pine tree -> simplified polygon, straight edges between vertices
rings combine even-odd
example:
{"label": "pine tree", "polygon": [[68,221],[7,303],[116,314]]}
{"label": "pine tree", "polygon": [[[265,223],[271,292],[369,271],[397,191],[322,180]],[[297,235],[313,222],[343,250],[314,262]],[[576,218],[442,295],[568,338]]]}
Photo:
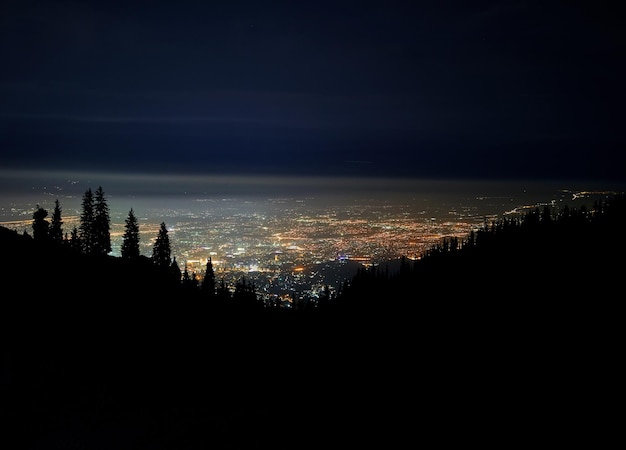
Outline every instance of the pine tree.
{"label": "pine tree", "polygon": [[140,256],[140,250],[139,241],[140,243],[139,226],[136,217],[132,208],[131,208],[125,221],[125,230],[121,247],[121,254],[122,258],[132,259]]}
{"label": "pine tree", "polygon": [[102,186],[99,186],[95,193],[94,227],[93,225],[95,242],[94,243],[94,253],[101,255],[105,255],[111,252],[110,223],[110,216],[109,209]]}
{"label": "pine tree", "polygon": [[200,287],[203,294],[211,298],[216,295],[216,282],[214,269],[212,264],[212,260],[210,257],[207,261],[204,277],[202,283]]}
{"label": "pine tree", "polygon": [[170,239],[169,241],[168,231],[164,222],[162,222],[155,242],[153,246],[152,260],[157,266],[165,268],[169,268],[172,263],[171,254]]}
{"label": "pine tree", "polygon": [[178,264],[175,257],[174,257],[169,267],[169,272],[174,283],[179,284],[181,283],[182,273]]}
{"label": "pine tree", "polygon": [[258,300],[256,292],[256,287],[254,283],[248,282],[244,275],[236,284],[232,298],[235,305],[244,309],[251,310],[260,308],[263,304]]}
{"label": "pine tree", "polygon": [[78,235],[82,251],[87,254],[91,254],[95,252],[94,219],[95,215],[94,208],[95,206],[93,193],[90,187],[83,193],[82,204],[82,209],[80,218],[79,231]]}
{"label": "pine tree", "polygon": [[182,282],[183,288],[190,292],[196,291],[198,287],[198,281],[195,272],[189,272],[188,268],[185,262],[182,278]]}
{"label": "pine tree", "polygon": [[188,285],[191,284],[191,280],[189,272],[187,266],[186,262],[184,265],[184,268],[182,276],[182,282],[184,285]]}
{"label": "pine tree", "polygon": [[55,201],[55,207],[52,214],[50,230],[50,236],[53,241],[59,244],[63,242],[63,233],[62,226],[63,222],[62,217],[62,209],[60,203],[57,198]]}
{"label": "pine tree", "polygon": [[69,242],[70,248],[77,251],[81,251],[82,250],[82,246],[80,240],[79,232],[77,228],[78,227],[73,227],[71,234],[69,238]]}
{"label": "pine tree", "polygon": [[225,304],[232,298],[230,291],[227,286],[223,277],[221,279],[216,291],[216,296],[219,301]]}
{"label": "pine tree", "polygon": [[38,241],[45,241],[49,239],[49,223],[46,219],[48,211],[38,205],[37,205],[33,215],[32,230],[33,228],[33,238]]}

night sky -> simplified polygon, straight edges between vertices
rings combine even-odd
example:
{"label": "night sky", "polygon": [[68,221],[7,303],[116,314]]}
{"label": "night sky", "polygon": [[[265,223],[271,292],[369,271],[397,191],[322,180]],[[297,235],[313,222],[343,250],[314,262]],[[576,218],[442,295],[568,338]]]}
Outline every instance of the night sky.
{"label": "night sky", "polygon": [[414,2],[321,1],[127,2],[3,0],[0,13],[0,169],[28,169],[211,174],[371,176],[449,178],[626,179],[626,160],[624,127],[626,40],[623,16],[603,2],[452,1]]}

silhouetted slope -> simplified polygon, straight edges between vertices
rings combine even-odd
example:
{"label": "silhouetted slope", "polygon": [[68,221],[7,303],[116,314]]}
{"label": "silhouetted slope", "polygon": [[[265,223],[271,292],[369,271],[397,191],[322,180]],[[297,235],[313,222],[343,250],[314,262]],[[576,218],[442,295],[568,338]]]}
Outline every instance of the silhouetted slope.
{"label": "silhouetted slope", "polygon": [[625,222],[622,197],[618,196],[611,199],[597,211],[566,211],[565,216],[548,220],[541,220],[542,211],[534,211],[521,219],[504,220],[478,232],[472,239],[455,245],[448,242],[430,249],[421,260],[408,261],[390,276],[375,268],[369,271],[362,271],[353,281],[352,286],[343,293],[343,300],[373,304],[376,308],[393,304],[400,308],[436,303],[452,302],[456,304],[469,303],[475,305],[520,302],[546,304],[590,297],[614,298],[614,288],[621,288],[619,281],[624,269],[618,258],[626,246],[621,236]]}
{"label": "silhouetted slope", "polygon": [[[231,309],[203,303],[197,295],[187,296],[180,286],[171,286],[147,258],[132,262],[110,257],[89,257],[64,248],[42,245],[29,238],[1,228],[0,245],[3,252],[3,285],[14,294],[2,296],[2,422],[29,447],[39,442],[45,448],[64,445],[62,441],[75,439],[92,448],[98,448],[97,427],[104,435],[114,432],[123,433],[107,448],[185,448],[179,440],[209,439],[209,441],[250,439],[240,428],[260,430],[257,425],[277,423],[292,415],[312,417],[313,404],[319,405],[313,388],[333,371],[325,366],[335,358],[322,333],[327,332],[301,315],[288,317],[279,312]],[[293,417],[294,426],[305,417]]]}
{"label": "silhouetted slope", "polygon": [[205,448],[227,438],[234,447],[250,443],[326,443],[398,445],[435,436],[445,442],[461,435],[464,442],[497,442],[503,433],[507,442],[534,442],[540,434],[563,435],[576,432],[580,440],[596,438],[597,422],[614,423],[604,411],[603,399],[613,397],[618,371],[623,265],[613,258],[623,252],[624,207],[620,196],[606,212],[590,221],[574,215],[571,221],[503,227],[476,237],[476,243],[451,251],[438,248],[418,262],[408,262],[393,276],[367,271],[358,274],[339,298],[322,308],[306,310],[238,310],[210,304],[171,285],[146,257],[134,263],[114,258],[91,258],[68,251],[39,246],[31,239],[0,228],[3,282],[6,292],[2,301],[3,357],[1,421],[30,448],[58,447],[71,442],[91,448]]}
{"label": "silhouetted slope", "polygon": [[[357,275],[331,308],[334,314],[360,319],[370,336],[376,332],[397,360],[411,359],[415,365],[411,376],[398,382],[395,387],[419,386],[410,398],[423,401],[422,406],[442,414],[442,424],[448,419],[456,427],[471,426],[473,432],[486,436],[497,427],[510,436],[542,431],[550,436],[574,434],[582,441],[593,442],[606,424],[616,425],[615,418],[607,407],[619,388],[622,371],[615,357],[621,352],[624,286],[624,267],[620,257],[626,248],[622,235],[626,221],[624,196],[616,196],[593,211],[570,211],[558,220],[540,220],[540,212],[535,212],[519,223],[501,222],[477,235],[474,242],[458,247],[444,245],[434,248],[419,261],[406,261],[397,274],[389,276],[374,268]],[[437,409],[442,404],[447,404],[447,412]]]}

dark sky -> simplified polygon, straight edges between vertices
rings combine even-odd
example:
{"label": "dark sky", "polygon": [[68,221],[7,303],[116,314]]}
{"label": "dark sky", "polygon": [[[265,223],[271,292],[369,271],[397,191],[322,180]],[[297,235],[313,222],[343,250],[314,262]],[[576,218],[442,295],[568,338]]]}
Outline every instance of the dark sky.
{"label": "dark sky", "polygon": [[626,71],[624,17],[604,2],[446,1],[419,2],[315,1],[135,2],[3,0],[0,12],[0,167],[7,169],[26,168],[273,175],[375,175],[399,177],[560,178],[626,179],[624,120]]}

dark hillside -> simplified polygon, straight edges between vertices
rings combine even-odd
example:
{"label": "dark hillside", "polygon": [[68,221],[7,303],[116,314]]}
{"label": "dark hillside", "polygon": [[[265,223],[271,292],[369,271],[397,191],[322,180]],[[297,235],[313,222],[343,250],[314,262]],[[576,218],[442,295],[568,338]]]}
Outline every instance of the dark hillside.
{"label": "dark hillside", "polygon": [[[624,282],[624,265],[621,258],[626,249],[622,235],[626,224],[626,205],[624,196],[615,196],[589,210],[561,210],[556,217],[535,209],[523,218],[495,223],[463,242],[446,242],[432,249],[421,260],[404,262],[398,273],[390,276],[375,268],[361,271],[344,291],[334,306],[338,315],[354,316],[353,311],[360,308],[371,321],[370,333],[403,342],[398,358],[412,358],[417,368],[414,379],[428,380],[444,401],[461,414],[460,425],[499,426],[508,434],[543,432],[569,434],[594,442],[597,430],[615,426],[615,417],[606,409],[618,392],[622,370],[615,356],[622,352]],[[420,384],[419,393],[432,408],[432,399]]]}
{"label": "dark hillside", "polygon": [[0,227],[3,262],[1,421],[28,448],[208,448],[228,440],[234,448],[253,443],[326,444],[330,440],[348,445],[377,444],[389,447],[436,437],[443,443],[460,440],[467,443],[514,442],[534,443],[538,435],[559,436],[575,433],[581,441],[596,442],[599,424],[609,427],[617,420],[605,411],[607,399],[616,398],[622,324],[623,270],[619,257],[624,251],[624,199],[618,197],[592,211],[570,211],[556,221],[530,215],[520,222],[500,223],[462,243],[446,243],[417,261],[407,261],[392,275],[365,269],[331,302],[309,310],[234,309],[206,302],[174,285],[145,257],[133,262],[109,257],[90,257],[60,248],[39,245],[30,238]]}
{"label": "dark hillside", "polygon": [[541,303],[603,300],[608,301],[616,298],[623,270],[619,257],[626,247],[622,235],[625,223],[623,197],[617,196],[591,210],[570,210],[566,208],[555,215],[548,210],[534,210],[521,217],[508,219],[492,224],[470,236],[463,242],[449,240],[431,249],[418,261],[405,260],[398,271],[389,276],[375,268],[369,271],[363,270],[343,295],[346,302],[368,301],[378,309],[389,303],[388,298],[395,299],[399,308],[423,305],[448,303],[461,304],[465,301],[474,305],[484,304]]}

